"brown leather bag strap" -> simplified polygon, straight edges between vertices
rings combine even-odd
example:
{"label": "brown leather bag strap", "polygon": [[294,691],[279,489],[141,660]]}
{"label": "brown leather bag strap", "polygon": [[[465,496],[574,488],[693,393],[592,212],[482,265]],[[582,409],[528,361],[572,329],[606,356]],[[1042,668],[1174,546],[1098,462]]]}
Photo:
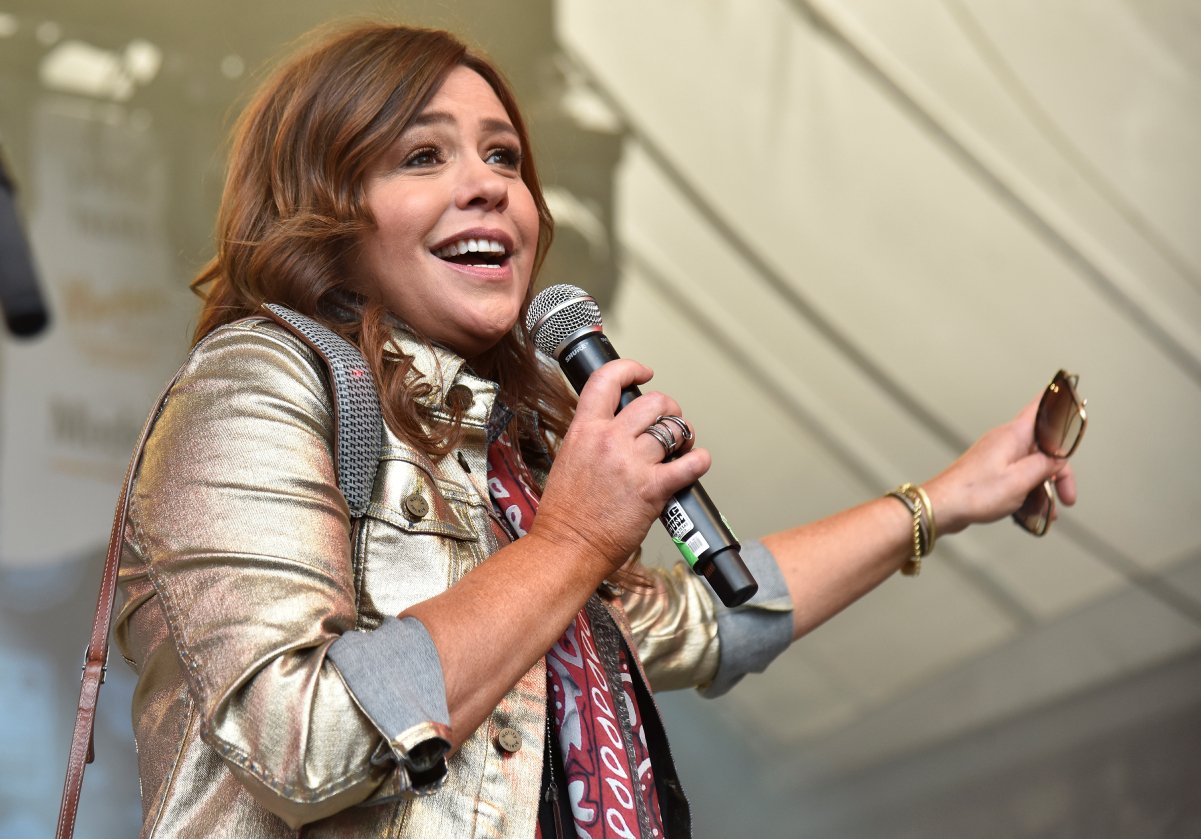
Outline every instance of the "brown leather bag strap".
{"label": "brown leather bag strap", "polygon": [[162,393],[143,427],[139,440],[127,468],[115,514],[107,550],[89,642],[85,655],[77,713],[69,754],[56,833],[57,839],[70,839],[73,833],[85,767],[94,760],[94,744],[93,737],[96,709],[101,685],[105,679],[109,646],[109,634],[116,593],[116,586],[133,478],[141,458],[146,441],[170,390],[182,373],[182,366]]}

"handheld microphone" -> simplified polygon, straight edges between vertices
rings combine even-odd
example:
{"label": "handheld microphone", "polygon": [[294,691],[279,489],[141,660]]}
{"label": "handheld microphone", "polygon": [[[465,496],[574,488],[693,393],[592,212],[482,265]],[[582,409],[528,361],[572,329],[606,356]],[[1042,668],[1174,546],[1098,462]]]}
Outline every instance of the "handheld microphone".
{"label": "handheld microphone", "polygon": [[0,310],[12,334],[22,337],[33,336],[48,324],[49,317],[44,300],[39,290],[31,254],[18,219],[14,199],[14,188],[5,167],[3,156],[0,154]]}
{"label": "handheld microphone", "polygon": [[[696,573],[704,577],[723,603],[730,608],[745,603],[758,589],[758,584],[741,559],[740,544],[700,483],[696,482],[676,493],[659,518],[685,559]],[[606,363],[619,357],[602,330],[600,311],[594,299],[576,286],[561,284],[546,288],[534,298],[527,313],[526,328],[540,351],[558,361],[567,379],[578,393],[592,373]],[[623,388],[618,411],[641,394],[637,386]]]}

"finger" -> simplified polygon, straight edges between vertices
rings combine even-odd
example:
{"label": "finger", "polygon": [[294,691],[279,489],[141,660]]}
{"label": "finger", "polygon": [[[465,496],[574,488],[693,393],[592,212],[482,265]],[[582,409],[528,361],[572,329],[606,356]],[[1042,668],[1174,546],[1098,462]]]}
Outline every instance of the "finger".
{"label": "finger", "polygon": [[661,462],[676,450],[672,440],[667,436],[667,432],[656,424],[651,426],[638,433],[636,443],[640,449],[646,452],[647,459],[653,463]]}
{"label": "finger", "polygon": [[618,359],[605,364],[590,376],[581,391],[576,410],[576,416],[586,419],[597,419],[612,418],[617,411],[620,401],[623,388],[640,385],[650,381],[653,375],[651,369],[635,361],[627,359]]}
{"label": "finger", "polygon": [[1064,505],[1071,506],[1075,504],[1078,498],[1076,481],[1074,473],[1070,466],[1065,466],[1053,476],[1057,496]]}
{"label": "finger", "polygon": [[664,457],[679,456],[692,448],[695,441],[695,434],[687,421],[675,413],[658,414],[652,423],[641,431],[639,435],[644,435],[658,442]]}
{"label": "finger", "polygon": [[632,434],[637,434],[656,422],[660,416],[680,413],[680,406],[674,399],[660,392],[646,392],[631,402],[617,415],[617,424]]}
{"label": "finger", "polygon": [[700,479],[711,468],[712,458],[707,449],[696,447],[672,460],[655,467],[661,484],[665,491],[664,500]]}
{"label": "finger", "polygon": [[1064,462],[1048,456],[1038,450],[1013,462],[1009,469],[1009,474],[1017,484],[1023,494],[1028,492],[1053,476],[1064,467]]}
{"label": "finger", "polygon": [[1044,481],[1055,472],[1052,459],[1037,451],[1016,459],[1009,467],[1009,472],[1019,484],[1027,490]]}
{"label": "finger", "polygon": [[691,448],[695,441],[695,430],[689,421],[677,414],[668,414],[659,417],[657,421],[670,429],[676,441],[677,448],[684,450]]}

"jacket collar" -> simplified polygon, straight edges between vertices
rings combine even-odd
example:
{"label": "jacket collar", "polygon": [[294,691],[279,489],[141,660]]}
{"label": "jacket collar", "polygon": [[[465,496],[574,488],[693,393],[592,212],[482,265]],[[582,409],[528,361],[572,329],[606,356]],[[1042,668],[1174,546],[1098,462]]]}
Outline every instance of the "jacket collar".
{"label": "jacket collar", "polygon": [[[465,360],[450,349],[418,339],[408,330],[398,327],[393,330],[391,349],[413,359],[413,374],[432,386],[430,393],[418,401],[438,420],[449,420],[451,414],[447,402],[453,390],[465,387],[470,393],[471,399],[463,417],[464,426],[486,429],[492,414],[498,391],[498,385],[471,372]],[[455,397],[462,398],[463,394],[457,392]]]}

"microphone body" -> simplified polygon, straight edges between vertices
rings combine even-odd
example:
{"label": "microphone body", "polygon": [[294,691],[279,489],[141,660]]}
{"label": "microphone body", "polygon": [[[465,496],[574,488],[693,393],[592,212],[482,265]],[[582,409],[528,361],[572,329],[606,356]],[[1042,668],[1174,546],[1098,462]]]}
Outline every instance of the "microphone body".
{"label": "microphone body", "polygon": [[[746,602],[758,589],[758,584],[741,559],[739,542],[700,483],[696,482],[677,493],[659,517],[682,555],[696,573],[703,576],[725,606],[734,607]],[[600,328],[598,313],[596,323],[583,326],[565,340],[556,343],[547,354],[557,359],[564,374],[577,393],[581,391],[588,378],[604,364],[620,357]],[[640,395],[638,387],[629,386],[623,389],[618,411]],[[547,351],[537,336],[540,323],[529,328],[542,350]],[[537,305],[536,300],[530,309],[533,321]],[[546,290],[542,294],[564,287],[556,286]],[[580,289],[574,289],[580,295],[587,297]]]}

